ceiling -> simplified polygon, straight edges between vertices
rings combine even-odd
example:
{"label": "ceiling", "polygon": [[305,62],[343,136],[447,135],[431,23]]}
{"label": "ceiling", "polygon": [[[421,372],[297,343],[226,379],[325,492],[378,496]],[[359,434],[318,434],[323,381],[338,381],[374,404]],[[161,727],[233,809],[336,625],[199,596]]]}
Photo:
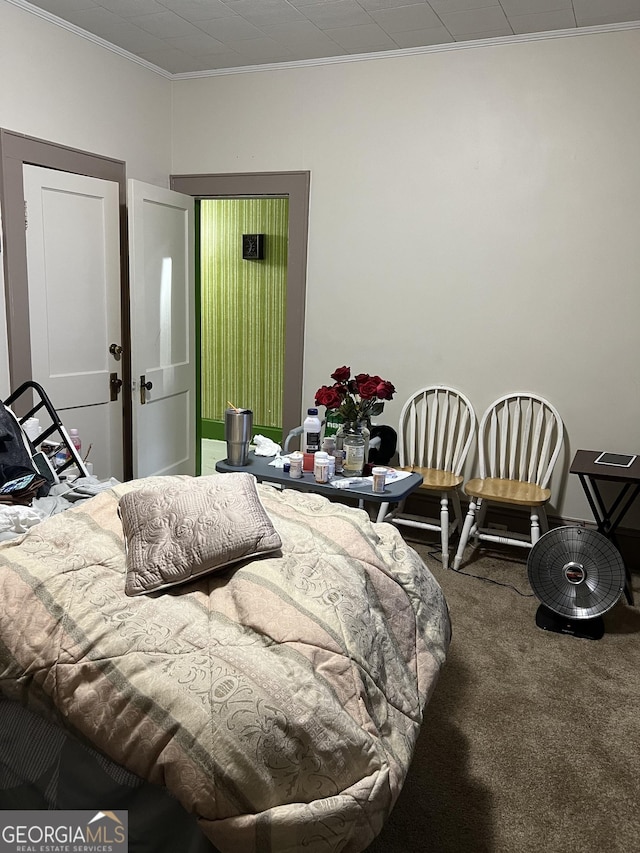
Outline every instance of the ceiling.
{"label": "ceiling", "polygon": [[640,22],[640,0],[236,0],[32,0],[8,0],[32,12],[65,26],[83,31],[171,74],[194,74],[284,63],[296,63],[473,41]]}

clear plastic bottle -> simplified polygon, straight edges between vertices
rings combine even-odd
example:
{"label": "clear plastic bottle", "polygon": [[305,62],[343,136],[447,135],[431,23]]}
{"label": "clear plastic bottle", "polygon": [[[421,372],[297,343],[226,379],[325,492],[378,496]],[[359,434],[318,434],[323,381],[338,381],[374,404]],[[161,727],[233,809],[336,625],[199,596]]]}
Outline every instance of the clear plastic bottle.
{"label": "clear plastic bottle", "polygon": [[60,468],[69,460],[70,456],[69,452],[65,446],[61,445],[55,454],[54,459],[54,466],[56,470]]}
{"label": "clear plastic bottle", "polygon": [[302,451],[305,453],[314,453],[320,450],[322,424],[319,417],[317,408],[309,408],[307,416],[304,421],[303,426],[303,440]]}

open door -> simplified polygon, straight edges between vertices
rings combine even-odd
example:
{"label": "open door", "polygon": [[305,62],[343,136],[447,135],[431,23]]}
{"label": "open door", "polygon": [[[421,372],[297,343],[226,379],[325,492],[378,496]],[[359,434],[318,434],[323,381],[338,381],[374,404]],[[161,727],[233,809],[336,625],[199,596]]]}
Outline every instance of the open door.
{"label": "open door", "polygon": [[194,198],[130,179],[128,189],[131,299],[131,348],[133,435],[133,476],[137,478],[155,475],[195,474],[196,454],[195,297],[194,258]]}
{"label": "open door", "polygon": [[83,456],[87,454],[97,476],[123,478],[123,406],[120,394],[121,380],[120,251],[118,186],[115,182],[31,165],[23,165],[31,368],[31,378],[43,386],[67,428],[78,428],[83,442]]}

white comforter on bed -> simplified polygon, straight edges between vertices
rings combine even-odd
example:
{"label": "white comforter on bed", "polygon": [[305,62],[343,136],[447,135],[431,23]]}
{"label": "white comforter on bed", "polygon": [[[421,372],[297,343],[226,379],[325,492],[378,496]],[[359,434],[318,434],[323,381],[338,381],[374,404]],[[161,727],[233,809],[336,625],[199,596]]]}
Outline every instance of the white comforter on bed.
{"label": "white comforter on bed", "polygon": [[440,587],[417,554],[390,524],[372,524],[366,513],[313,495],[259,486],[260,498],[282,541],[282,549],[164,592],[130,597],[125,594],[126,555],[118,501],[126,492],[165,484],[153,478],[117,486],[35,527],[21,539],[0,544],[0,692],[10,699],[46,713],[132,773],[167,788],[198,821],[204,833],[222,853],[356,853],[365,849],[381,828],[403,786],[423,717],[423,710],[437,682],[450,640],[449,613]]}

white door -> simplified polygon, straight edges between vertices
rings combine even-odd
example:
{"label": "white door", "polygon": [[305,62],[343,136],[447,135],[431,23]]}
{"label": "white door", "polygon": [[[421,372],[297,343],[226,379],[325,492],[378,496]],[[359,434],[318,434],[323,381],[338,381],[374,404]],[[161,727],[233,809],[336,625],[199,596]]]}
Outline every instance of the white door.
{"label": "white door", "polygon": [[128,190],[131,297],[131,353],[133,388],[133,477],[179,474],[195,474],[196,425],[195,420],[195,295],[194,272],[194,198],[130,179]]}
{"label": "white door", "polygon": [[32,166],[24,165],[24,180],[32,378],[43,386],[67,429],[78,428],[82,441],[82,453],[93,465],[95,475],[102,478],[123,476],[122,395],[111,401],[111,377],[121,378],[121,360],[109,349],[121,345],[119,215],[118,185],[114,182]]}

